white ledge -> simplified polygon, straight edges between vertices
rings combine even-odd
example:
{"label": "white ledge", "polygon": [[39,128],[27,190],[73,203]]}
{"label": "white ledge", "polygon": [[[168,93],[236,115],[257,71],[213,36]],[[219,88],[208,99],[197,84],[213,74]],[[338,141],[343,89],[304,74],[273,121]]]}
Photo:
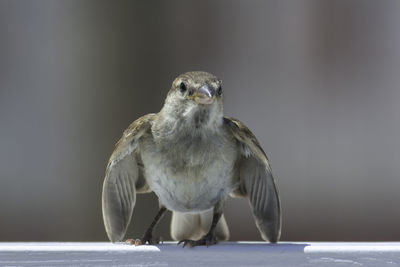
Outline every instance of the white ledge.
{"label": "white ledge", "polygon": [[284,242],[277,244],[271,244],[259,242],[224,242],[208,247],[183,248],[176,245],[176,242],[169,242],[156,246],[134,246],[125,244],[97,243],[81,243],[75,242],[61,243],[57,242],[35,243],[17,243],[8,242],[0,244],[0,266],[88,266],[116,266],[120,265],[127,266],[248,266],[297,266],[301,265],[314,266],[349,265],[374,266],[400,266],[400,243],[329,243],[307,242]]}

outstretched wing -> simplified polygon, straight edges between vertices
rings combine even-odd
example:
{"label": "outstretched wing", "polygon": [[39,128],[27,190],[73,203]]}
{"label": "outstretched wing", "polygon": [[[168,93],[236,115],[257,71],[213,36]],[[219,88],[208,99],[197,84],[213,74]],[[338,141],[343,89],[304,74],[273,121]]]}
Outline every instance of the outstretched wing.
{"label": "outstretched wing", "polygon": [[263,239],[272,242],[278,242],[281,230],[281,211],[279,195],[268,159],[261,147],[256,138],[248,128],[244,124],[237,120],[232,118],[224,117],[224,123],[238,142],[241,154],[237,163],[237,171],[236,176],[239,177],[239,182],[237,187],[232,196],[248,196],[255,221]]}
{"label": "outstretched wing", "polygon": [[140,138],[151,128],[151,124],[154,118],[155,114],[148,114],[135,121],[124,131],[123,135],[116,145],[115,149],[110,158],[107,167],[103,186],[102,199],[102,204],[103,218],[107,234],[109,238],[112,242],[120,241],[124,237],[130,221],[135,203],[136,197],[136,191],[141,192],[145,192],[149,190],[143,172],[143,166],[140,157],[137,152],[138,143]]}

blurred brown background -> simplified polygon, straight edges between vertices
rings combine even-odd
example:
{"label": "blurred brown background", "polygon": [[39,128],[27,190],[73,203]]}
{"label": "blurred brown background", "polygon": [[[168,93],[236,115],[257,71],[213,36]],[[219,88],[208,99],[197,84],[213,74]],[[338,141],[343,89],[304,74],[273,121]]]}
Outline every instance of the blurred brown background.
{"label": "blurred brown background", "polygon": [[[225,93],[225,113],[240,119],[252,129],[270,157],[281,193],[283,212],[283,240],[333,240],[387,241],[400,239],[400,193],[400,0],[289,1],[51,1],[8,1],[0,0],[0,241],[48,240],[81,241],[97,241],[106,240],[101,213],[101,189],[106,164],[115,143],[128,124],[143,114],[159,111],[172,81],[180,73],[192,70],[204,70],[214,73],[223,80]],[[260,240],[246,200],[231,200],[226,207],[226,215],[233,240]],[[157,210],[157,202],[153,194],[139,196],[129,237],[140,237]],[[169,214],[157,231],[169,240]]]}

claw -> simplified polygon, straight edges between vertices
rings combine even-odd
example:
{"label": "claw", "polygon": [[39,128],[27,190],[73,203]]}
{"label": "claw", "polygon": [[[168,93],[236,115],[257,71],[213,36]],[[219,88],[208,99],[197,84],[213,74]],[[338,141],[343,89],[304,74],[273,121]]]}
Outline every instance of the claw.
{"label": "claw", "polygon": [[131,245],[135,245],[135,240],[133,239],[128,239],[124,242]]}
{"label": "claw", "polygon": [[209,246],[217,243],[217,241],[214,235],[210,234],[207,234],[200,239],[198,240],[192,240],[186,239],[179,241],[177,245],[181,245],[179,244],[183,243],[183,248],[187,245],[191,246],[189,247],[200,246],[204,246],[204,245],[208,247]]}
{"label": "claw", "polygon": [[158,237],[159,238],[154,238],[150,235],[146,235],[139,239],[127,239],[125,242],[131,245],[133,245],[137,246],[149,244],[149,245],[160,244],[160,240],[162,240],[162,238]]}
{"label": "claw", "polygon": [[134,243],[135,246],[138,246],[146,244],[146,241],[142,241],[141,239],[136,239]]}
{"label": "claw", "polygon": [[187,244],[190,244],[190,241],[193,241],[191,240],[186,239],[184,240],[179,241],[177,245],[181,245],[179,244],[183,243],[183,247],[182,245],[183,249]]}

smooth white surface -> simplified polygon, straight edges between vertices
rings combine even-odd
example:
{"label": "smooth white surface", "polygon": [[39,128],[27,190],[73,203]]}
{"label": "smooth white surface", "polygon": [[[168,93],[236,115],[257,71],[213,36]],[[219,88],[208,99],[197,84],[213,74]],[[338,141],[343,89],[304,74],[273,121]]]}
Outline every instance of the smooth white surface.
{"label": "smooth white surface", "polygon": [[400,243],[325,243],[303,242],[285,242],[277,244],[270,244],[259,242],[225,242],[209,247],[182,248],[174,242],[167,242],[158,246],[134,246],[125,244],[97,243],[76,243],[72,242],[66,243],[10,243],[0,243],[0,266],[400,266]]}

